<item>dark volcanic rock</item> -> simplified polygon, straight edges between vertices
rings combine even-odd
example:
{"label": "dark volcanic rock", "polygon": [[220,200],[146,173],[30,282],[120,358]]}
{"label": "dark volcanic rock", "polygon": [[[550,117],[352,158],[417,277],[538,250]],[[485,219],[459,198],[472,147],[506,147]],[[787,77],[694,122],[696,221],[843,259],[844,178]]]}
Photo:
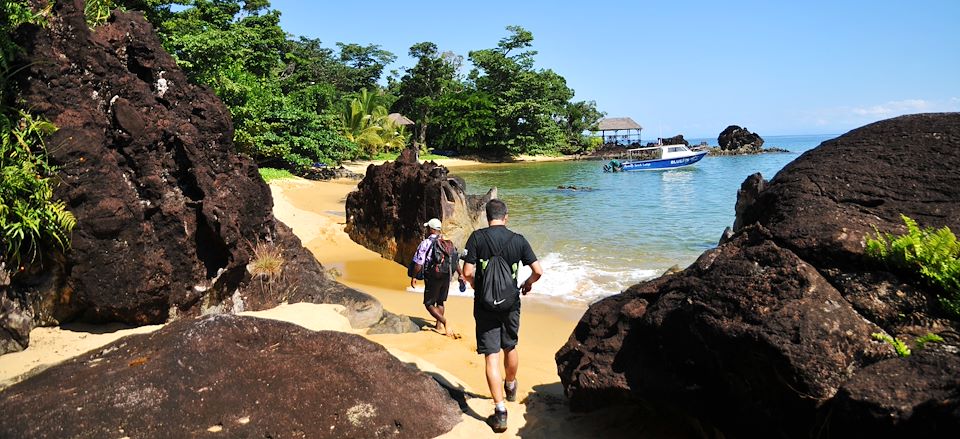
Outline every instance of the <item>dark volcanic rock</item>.
{"label": "dark volcanic rock", "polygon": [[721,132],[718,138],[718,144],[721,150],[727,151],[732,150],[755,151],[760,151],[764,142],[764,140],[758,135],[749,131],[750,130],[735,125],[731,125]]}
{"label": "dark volcanic rock", "polygon": [[276,225],[276,238],[273,243],[281,249],[284,262],[282,275],[275,279],[267,279],[263,282],[258,281],[244,282],[235,295],[225,299],[219,306],[224,311],[236,311],[264,309],[274,307],[283,302],[333,303],[345,306],[344,314],[354,328],[365,328],[375,324],[382,319],[384,311],[381,303],[373,296],[347,287],[333,280],[326,275],[323,268],[310,251],[303,247],[301,242],[288,226],[278,221]]}
{"label": "dark volcanic rock", "polygon": [[673,137],[667,138],[662,138],[658,140],[660,140],[660,144],[665,145],[675,145],[682,144],[689,147],[689,141],[685,140],[682,134],[678,135]]}
{"label": "dark volcanic rock", "polygon": [[462,249],[471,232],[479,228],[486,227],[485,202],[496,197],[496,187],[483,196],[467,195],[465,182],[460,178],[448,174],[448,169],[433,162],[418,163],[415,150],[405,149],[396,161],[368,167],[364,178],[358,185],[358,189],[348,195],[346,202],[347,231],[352,240],[379,253],[386,258],[407,266],[425,231],[422,224],[433,218],[439,218],[443,223],[443,232],[447,239],[451,239],[458,248]]}
{"label": "dark volcanic rock", "polygon": [[874,234],[874,225],[882,232],[905,232],[901,214],[917,220],[924,227],[949,227],[956,232],[960,231],[960,143],[960,115],[953,113],[905,116],[868,125],[823,143],[786,166],[748,208],[736,219],[741,224],[760,223],[772,231],[778,240],[818,266],[836,266],[860,264],[865,236]]}
{"label": "dark volcanic rock", "polygon": [[123,338],[99,350],[57,365],[0,393],[0,436],[13,438],[74,437],[196,437],[203,436],[288,438],[393,437],[430,438],[449,431],[460,419],[459,407],[433,379],[391,356],[383,347],[356,335],[327,331],[314,332],[288,323],[249,317],[221,315],[178,321],[154,333]]}
{"label": "dark volcanic rock", "polygon": [[34,327],[32,314],[24,299],[13,294],[9,287],[10,281],[3,257],[0,255],[0,355],[25,349],[29,342],[29,333]]}
{"label": "dark volcanic rock", "polygon": [[943,438],[956,436],[960,429],[960,357],[955,353],[947,353],[934,347],[916,352],[908,358],[894,358],[868,366],[841,387],[835,398],[826,430],[833,437],[910,437]]}
{"label": "dark volcanic rock", "polygon": [[[904,232],[900,213],[918,220],[922,227],[960,227],[960,113],[905,116],[869,125],[824,143],[793,161],[768,183],[758,174],[749,177],[740,189],[734,233],[683,272],[641,284],[592,305],[557,356],[559,373],[573,409],[588,410],[624,401],[640,401],[682,409],[736,437],[940,437],[954,433],[960,423],[958,364],[960,322],[944,317],[937,307],[936,290],[904,273],[892,273],[863,255],[864,239],[875,232]],[[909,342],[926,333],[939,333],[947,340],[905,359],[896,358],[891,346],[871,339],[879,331]]]}
{"label": "dark volcanic rock", "polygon": [[[85,23],[82,1],[55,2],[48,27],[22,26],[16,37],[26,54],[13,70],[26,108],[53,122],[60,130],[48,138],[50,160],[62,169],[62,183],[55,194],[79,220],[67,255],[52,254],[14,277],[10,290],[33,315],[34,324],[48,325],[78,317],[93,321],[119,321],[132,324],[160,323],[180,316],[264,308],[285,301],[306,301],[344,304],[352,324],[359,326],[379,322],[383,309],[375,299],[329,280],[313,257],[272,214],[272,197],[253,162],[236,154],[232,141],[233,129],[227,108],[207,89],[191,84],[162,47],[151,26],[137,13],[114,13],[108,22],[91,31]],[[259,242],[281,247],[285,262],[282,276],[269,282],[252,282],[247,267]]]}

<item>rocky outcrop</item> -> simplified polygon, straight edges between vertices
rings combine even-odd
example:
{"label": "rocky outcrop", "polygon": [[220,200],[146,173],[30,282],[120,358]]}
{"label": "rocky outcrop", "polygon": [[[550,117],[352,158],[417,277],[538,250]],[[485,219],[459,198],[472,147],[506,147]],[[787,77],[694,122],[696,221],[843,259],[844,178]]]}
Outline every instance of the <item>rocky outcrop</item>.
{"label": "rocky outcrop", "polygon": [[[272,215],[272,198],[254,163],[236,153],[232,142],[233,130],[228,111],[210,90],[191,84],[162,47],[150,25],[137,13],[115,12],[107,22],[93,30],[86,25],[81,1],[56,2],[47,27],[22,26],[16,37],[26,55],[13,70],[25,107],[54,123],[60,129],[47,139],[50,160],[61,169],[61,183],[55,194],[77,218],[70,251],[16,275],[10,288],[27,299],[37,324],[46,325],[75,318],[93,321],[118,321],[133,324],[160,323],[179,316],[221,311],[226,312],[270,306],[282,300],[343,301],[352,311],[351,322],[379,321],[381,309],[374,299],[328,280],[314,259]],[[258,258],[253,249],[263,242],[284,251],[286,287],[259,291],[262,282],[253,282],[246,266]]]}
{"label": "rocky outcrop", "polygon": [[[664,145],[675,145],[682,144],[689,147],[689,141],[685,140],[682,134],[680,134],[673,137],[667,138],[659,138],[659,144]],[[648,146],[654,146],[658,144],[648,144]]]}
{"label": "rocky outcrop", "polygon": [[13,295],[10,289],[10,280],[3,257],[0,255],[0,355],[25,349],[29,343],[29,334],[34,326],[32,313],[24,300]]}
{"label": "rocky outcrop", "polygon": [[757,152],[761,151],[764,141],[760,136],[755,133],[750,132],[746,127],[742,128],[736,125],[731,125],[722,131],[718,138],[718,144],[721,150],[726,151],[741,151],[747,153],[753,151]]}
{"label": "rocky outcrop", "polygon": [[302,177],[314,180],[350,179],[355,180],[359,180],[363,178],[363,175],[354,172],[342,166],[336,167],[321,167],[307,168],[300,173]]}
{"label": "rocky outcrop", "polygon": [[448,174],[448,169],[433,162],[418,162],[415,150],[405,149],[396,161],[368,167],[356,191],[349,194],[346,201],[347,232],[353,241],[379,253],[384,257],[406,266],[424,236],[425,230],[423,224],[432,218],[442,219],[444,236],[453,241],[457,248],[462,249],[469,235],[475,230],[486,226],[485,203],[496,196],[496,187],[483,196],[467,195],[464,179]]}
{"label": "rocky outcrop", "polygon": [[32,438],[49,437],[262,437],[287,438],[395,437],[428,438],[444,434],[460,421],[460,407],[435,380],[391,356],[383,347],[356,335],[329,331],[313,331],[280,321],[227,315],[181,320],[150,334],[127,337],[88,354],[76,357],[0,392],[0,437]]}
{"label": "rocky outcrop", "polygon": [[[741,189],[734,232],[718,248],[707,251],[685,271],[640,284],[591,306],[557,357],[559,374],[573,409],[589,410],[606,405],[641,401],[683,409],[734,437],[892,437],[937,437],[960,426],[960,380],[957,375],[960,322],[947,318],[937,309],[936,290],[901,273],[892,273],[863,255],[865,237],[876,232],[903,232],[901,213],[916,219],[922,226],[960,228],[960,163],[960,114],[927,114],[902,117],[869,125],[824,143],[789,164],[769,183],[758,174],[747,178]],[[897,358],[890,345],[873,340],[873,333],[885,333],[909,342],[926,333],[940,334],[946,342],[930,344],[907,359]]]}

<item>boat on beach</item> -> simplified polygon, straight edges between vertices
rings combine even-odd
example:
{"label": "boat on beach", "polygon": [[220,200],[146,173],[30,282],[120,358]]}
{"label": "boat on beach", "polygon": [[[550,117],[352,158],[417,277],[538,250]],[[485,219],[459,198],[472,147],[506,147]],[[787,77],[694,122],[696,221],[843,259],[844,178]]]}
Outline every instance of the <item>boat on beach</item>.
{"label": "boat on beach", "polygon": [[617,172],[628,171],[672,169],[691,165],[701,160],[709,152],[705,151],[695,151],[682,144],[674,144],[640,148],[628,149],[617,159],[612,160],[604,166],[604,172]]}

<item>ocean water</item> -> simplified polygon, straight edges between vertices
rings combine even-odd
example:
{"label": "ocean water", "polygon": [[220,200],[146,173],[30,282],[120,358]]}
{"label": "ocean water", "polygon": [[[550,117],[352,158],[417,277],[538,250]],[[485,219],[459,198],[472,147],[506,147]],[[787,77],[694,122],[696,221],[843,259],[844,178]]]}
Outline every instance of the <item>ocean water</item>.
{"label": "ocean water", "polygon": [[[765,147],[781,147],[791,152],[744,156],[709,156],[692,166],[673,170],[603,173],[602,166],[607,162],[595,160],[515,164],[457,168],[452,172],[466,179],[468,193],[481,194],[494,185],[509,208],[509,228],[522,234],[529,240],[545,271],[543,278],[535,284],[532,296],[551,301],[582,305],[619,292],[638,282],[656,277],[674,265],[684,268],[692,263],[703,251],[715,247],[724,229],[733,224],[737,190],[747,176],[759,171],[768,180],[798,155],[837,135],[807,135],[803,136],[772,136],[765,138]],[[689,139],[692,146],[704,141],[715,146],[717,139]],[[576,186],[582,190],[560,190],[557,186]],[[472,290],[462,294],[453,287],[450,294],[472,295]]]}

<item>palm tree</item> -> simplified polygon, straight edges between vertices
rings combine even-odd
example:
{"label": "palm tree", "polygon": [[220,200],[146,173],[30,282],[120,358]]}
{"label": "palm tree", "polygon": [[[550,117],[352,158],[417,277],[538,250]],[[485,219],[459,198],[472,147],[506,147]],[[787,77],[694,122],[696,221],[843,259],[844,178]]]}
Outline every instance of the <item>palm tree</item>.
{"label": "palm tree", "polygon": [[400,150],[405,146],[409,137],[404,127],[399,126],[389,119],[387,109],[382,105],[375,104],[375,95],[363,88],[359,96],[347,103],[341,116],[341,125],[345,137],[359,145],[371,156],[376,154],[382,150]]}

